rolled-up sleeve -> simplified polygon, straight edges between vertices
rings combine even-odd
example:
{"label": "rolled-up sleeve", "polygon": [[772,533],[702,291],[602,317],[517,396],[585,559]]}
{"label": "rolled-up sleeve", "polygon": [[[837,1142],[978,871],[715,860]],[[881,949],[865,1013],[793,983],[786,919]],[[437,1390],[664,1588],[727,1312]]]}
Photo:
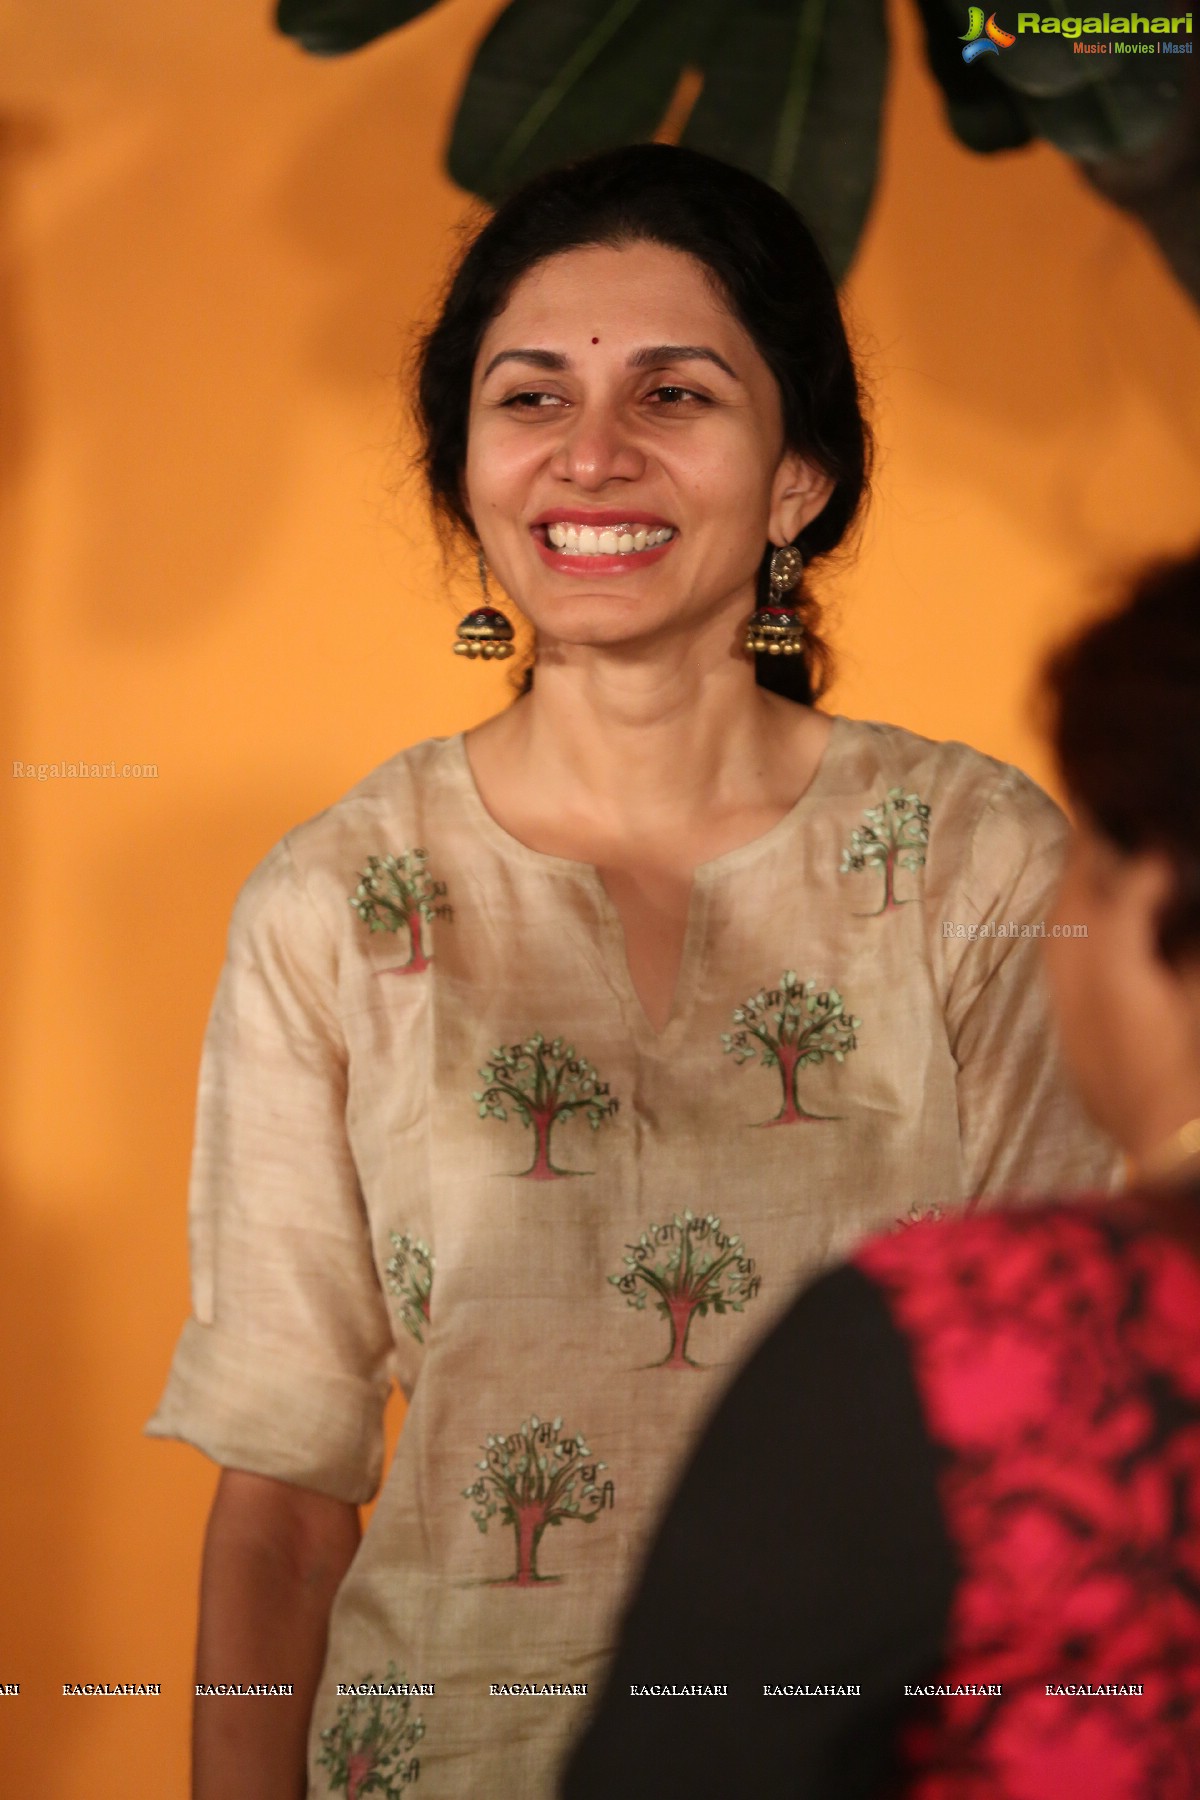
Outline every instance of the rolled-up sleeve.
{"label": "rolled-up sleeve", "polygon": [[336,1013],[334,939],[306,893],[285,839],[250,877],[234,910],[228,950],[204,1042],[189,1201],[192,1312],[179,1341],[163,1396],[145,1431],[191,1443],[223,1465],[265,1474],[355,1503],[371,1498],[380,1481],[383,1449],[382,1415],[390,1383],[388,1313],[375,1268],[363,1199],[346,1132],[347,1060]]}

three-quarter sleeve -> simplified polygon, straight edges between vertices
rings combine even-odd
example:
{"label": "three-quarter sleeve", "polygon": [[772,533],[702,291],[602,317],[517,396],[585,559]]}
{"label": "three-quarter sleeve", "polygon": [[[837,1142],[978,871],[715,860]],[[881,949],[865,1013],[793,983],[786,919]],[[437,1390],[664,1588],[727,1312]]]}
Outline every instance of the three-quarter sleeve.
{"label": "three-quarter sleeve", "polygon": [[1059,1050],[1042,965],[1042,941],[1051,929],[1049,916],[1061,870],[1068,829],[1064,815],[1049,797],[1018,770],[1009,766],[987,797],[973,830],[962,878],[947,906],[951,916],[939,924],[950,970],[946,1015],[950,1046],[957,1065],[957,1096],[966,1194],[1041,1193],[1116,1185],[1122,1168],[1116,1147],[1087,1119]]}
{"label": "three-quarter sleeve", "polygon": [[235,907],[228,948],[204,1043],[189,1203],[193,1311],[178,1342],[165,1393],[146,1431],[190,1442],[223,1465],[279,1478],[353,1503],[369,1499],[380,1481],[391,1333],[372,1255],[366,1214],[346,1131],[347,1063],[335,1005],[335,960],[332,935],[305,891],[285,839],[250,878]]}

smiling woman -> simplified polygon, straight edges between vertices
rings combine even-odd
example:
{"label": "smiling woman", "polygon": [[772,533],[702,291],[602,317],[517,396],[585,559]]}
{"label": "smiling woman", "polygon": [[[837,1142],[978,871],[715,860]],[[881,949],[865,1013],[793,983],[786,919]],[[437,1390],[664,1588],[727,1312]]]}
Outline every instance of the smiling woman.
{"label": "smiling woman", "polygon": [[[752,607],[755,567],[820,512],[833,485],[829,476],[785,441],[779,387],[752,337],[720,297],[702,262],[673,246],[645,241],[584,246],[559,252],[526,275],[484,334],[478,355],[484,371],[471,390],[465,484],[467,505],[491,564],[534,624],[540,653],[564,670],[592,667],[584,645],[673,641],[693,673],[704,658],[725,664]],[[683,342],[645,343],[646,315],[686,328]],[[500,348],[515,336],[521,345],[556,342],[567,348]]]}
{"label": "smiling woman", "polygon": [[[586,399],[589,426],[601,394],[672,457],[721,554],[708,585],[733,585],[742,615],[768,601],[771,548],[793,540],[807,563],[830,552],[845,538],[865,500],[872,444],[834,286],[813,237],[783,196],[739,171],[683,149],[637,145],[531,182],[468,248],[418,360],[417,411],[430,493],[443,523],[482,539],[474,517],[489,496],[469,493],[498,447],[511,467],[550,431],[571,433]],[[802,656],[759,657],[759,685],[809,704],[827,687],[832,659],[819,632],[819,605],[801,580],[789,591],[789,602],[802,610]],[[681,520],[595,504],[586,475],[566,516],[525,517],[524,530],[575,525],[581,531],[644,522],[682,536]],[[495,542],[487,542],[488,559],[542,636],[552,622],[534,617],[527,586]],[[746,495],[746,482],[768,483],[774,474],[782,494],[790,478],[802,477],[795,501],[761,528],[762,492]],[[660,342],[647,332],[639,299],[653,295],[666,305],[659,315],[674,328]],[[639,573],[643,565],[573,563],[572,574]],[[612,479],[623,483],[637,446],[629,445]],[[615,553],[596,539],[578,543],[580,555]],[[684,564],[707,563],[694,534]],[[649,555],[633,534],[625,554]],[[582,446],[585,459],[596,447],[589,431]]]}
{"label": "smiling woman", "polygon": [[[1058,809],[1018,771],[968,749],[819,710],[828,659],[799,570],[843,542],[863,499],[870,448],[836,294],[807,229],[784,200],[750,176],[679,148],[641,145],[544,176],[507,202],[468,248],[418,362],[417,401],[434,509],[483,558],[534,628],[537,676],[511,706],[470,733],[407,748],[278,846],[243,890],[206,1045],[193,1193],[194,1303],[152,1431],[193,1441],[224,1466],[205,1551],[198,1682],[290,1679],[296,1705],[268,1712],[204,1697],[196,1712],[196,1800],[398,1792],[419,1779],[444,1800],[549,1796],[585,1690],[604,1670],[616,1617],[662,1496],[725,1372],[792,1289],[874,1226],[999,1190],[1105,1182],[1115,1161],[1063,1085],[1029,940],[946,936],[941,922],[1042,916],[1065,836]],[[400,1450],[363,1541],[355,1510],[380,1484],[382,1403],[394,1377],[410,1399]],[[496,1710],[497,1689],[530,1703]]]}

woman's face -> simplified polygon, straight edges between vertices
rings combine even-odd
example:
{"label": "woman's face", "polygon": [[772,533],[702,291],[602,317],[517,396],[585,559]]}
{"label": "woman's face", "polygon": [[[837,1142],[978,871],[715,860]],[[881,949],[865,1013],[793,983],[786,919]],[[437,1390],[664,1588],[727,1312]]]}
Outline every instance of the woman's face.
{"label": "woman's face", "polygon": [[542,650],[552,643],[610,645],[653,639],[729,618],[730,634],[753,608],[753,580],[768,538],[788,542],[823,505],[831,483],[784,446],[779,387],[753,341],[716,294],[702,265],[673,248],[641,242],[621,247],[589,247],[555,255],[527,273],[484,335],[473,376],[465,482],[466,499],[489,564],[537,629]]}

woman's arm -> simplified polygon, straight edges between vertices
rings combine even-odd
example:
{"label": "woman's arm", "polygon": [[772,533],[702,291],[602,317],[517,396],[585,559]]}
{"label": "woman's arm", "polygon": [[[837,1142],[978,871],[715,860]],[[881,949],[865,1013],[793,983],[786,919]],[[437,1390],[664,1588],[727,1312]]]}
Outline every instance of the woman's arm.
{"label": "woman's arm", "polygon": [[304,1792],[304,1752],[327,1641],[330,1606],[359,1544],[357,1509],[378,1487],[383,1458],[383,1414],[391,1379],[392,1327],[347,1129],[348,1059],[338,1002],[339,945],[330,921],[311,898],[286,840],[260,866],[240,894],[204,1047],[189,1209],[193,1309],[177,1348],[166,1390],[147,1431],[197,1445],[223,1469],[206,1541],[197,1670],[199,1684],[293,1685],[293,1696],[199,1696],[194,1719],[196,1800],[293,1800]]}
{"label": "woman's arm", "polygon": [[207,1528],[202,1572],[196,1684],[292,1684],[292,1696],[197,1696],[194,1702],[193,1753],[193,1800],[302,1800],[306,1790],[306,1743],[313,1701],[324,1658],[330,1607],[361,1539],[356,1506],[267,1476],[227,1469],[222,1472]]}

